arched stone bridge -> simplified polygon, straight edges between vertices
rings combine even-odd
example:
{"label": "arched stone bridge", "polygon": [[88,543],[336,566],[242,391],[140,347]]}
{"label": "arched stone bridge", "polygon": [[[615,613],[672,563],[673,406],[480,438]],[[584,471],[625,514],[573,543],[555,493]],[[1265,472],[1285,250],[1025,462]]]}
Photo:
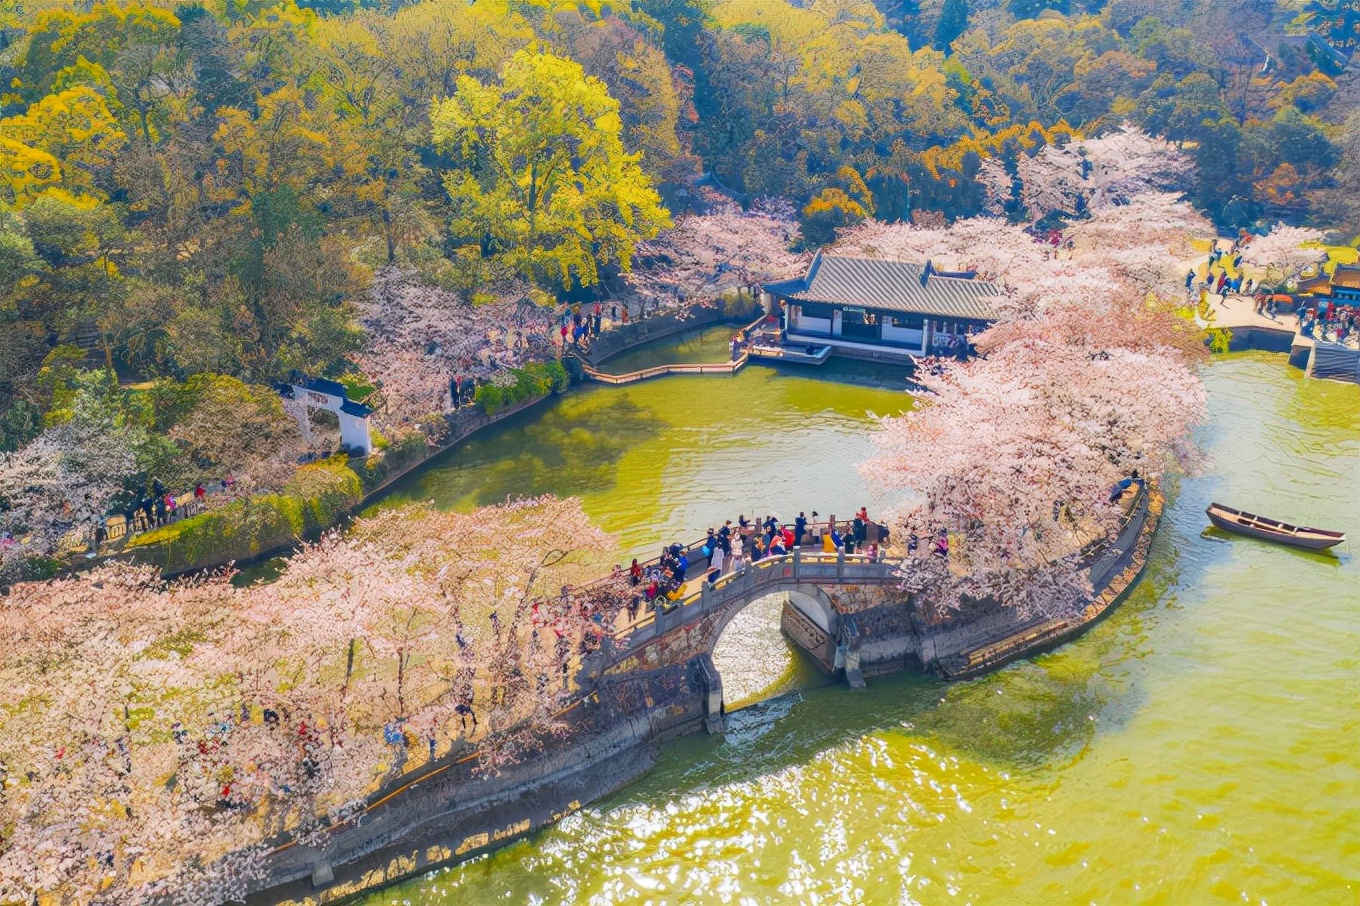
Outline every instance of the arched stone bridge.
{"label": "arched stone bridge", "polygon": [[602,672],[606,677],[693,663],[706,694],[705,724],[714,733],[722,728],[722,683],[711,662],[712,651],[727,624],[748,604],[774,594],[787,593],[789,604],[783,619],[784,629],[828,671],[843,669],[848,683],[857,687],[864,685],[858,662],[859,633],[854,613],[906,600],[898,567],[862,555],[814,552],[796,548],[792,553],[762,560],[719,578],[714,584],[703,581],[684,598],[615,634],[613,645],[606,647]]}
{"label": "arched stone bridge", "polygon": [[[1074,636],[1116,606],[1142,572],[1162,507],[1161,494],[1138,487],[1117,536],[1082,554],[1094,591],[1081,612],[1051,619],[983,603],[946,619],[927,619],[904,588],[897,567],[860,556],[804,550],[754,563],[713,583],[692,583],[683,600],[615,633],[581,665],[580,695],[558,715],[567,731],[562,741],[547,740],[544,754],[495,776],[476,773],[477,753],[460,750],[416,776],[374,793],[360,821],[343,823],[319,843],[282,842],[270,853],[266,876],[247,900],[253,906],[288,902],[315,905],[351,897],[364,889],[486,851],[550,823],[642,775],[655,761],[655,744],[703,728],[719,733],[723,728],[722,683],[710,655],[730,619],[751,602],[771,594],[788,593],[782,628],[829,670],[843,669],[850,684],[914,664],[952,678],[976,675]],[[691,549],[691,563],[702,563],[697,543]]]}
{"label": "arched stone bridge", "polygon": [[[1125,518],[1117,535],[1081,552],[1094,593],[1080,609],[1051,617],[981,601],[949,619],[925,615],[905,588],[900,566],[863,556],[796,548],[788,555],[765,559],[719,578],[715,583],[691,582],[684,598],[618,631],[583,667],[582,688],[592,688],[596,682],[616,690],[647,676],[682,670],[691,700],[697,695],[704,724],[712,733],[723,727],[722,681],[712,662],[712,652],[725,627],[748,604],[773,594],[788,593],[781,624],[786,634],[830,673],[842,673],[851,687],[863,687],[864,676],[892,672],[912,664],[950,678],[972,676],[1072,637],[1111,608],[1140,574],[1162,505],[1160,496],[1139,486],[1128,495]],[[692,564],[704,563],[697,543],[687,551]],[[677,724],[693,722],[699,714],[676,715]]]}

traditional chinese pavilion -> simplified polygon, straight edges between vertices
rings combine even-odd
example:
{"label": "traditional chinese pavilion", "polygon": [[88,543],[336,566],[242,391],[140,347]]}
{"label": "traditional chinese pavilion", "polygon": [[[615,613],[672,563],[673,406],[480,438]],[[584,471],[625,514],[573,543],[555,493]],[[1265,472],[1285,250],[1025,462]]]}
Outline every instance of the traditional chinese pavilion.
{"label": "traditional chinese pavilion", "polygon": [[772,314],[782,307],[781,322],[785,347],[830,347],[838,354],[896,358],[923,355],[961,348],[971,336],[997,320],[996,302],[1003,290],[972,272],[938,271],[929,260],[924,265],[890,260],[816,255],[804,277],[763,285]]}

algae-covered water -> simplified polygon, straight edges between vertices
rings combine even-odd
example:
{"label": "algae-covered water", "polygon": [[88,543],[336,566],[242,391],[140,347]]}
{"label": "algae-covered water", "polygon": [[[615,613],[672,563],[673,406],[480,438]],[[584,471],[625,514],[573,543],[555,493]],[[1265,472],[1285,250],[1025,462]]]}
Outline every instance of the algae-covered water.
{"label": "algae-covered water", "polygon": [[[1360,387],[1304,380],[1281,356],[1251,353],[1217,359],[1206,371],[1213,417],[1201,433],[1214,465],[1174,490],[1147,574],[1128,602],[1084,637],[1049,654],[955,686],[912,675],[872,681],[862,693],[838,686],[809,688],[735,712],[723,738],[692,737],[665,748],[659,767],[635,786],[503,851],[371,895],[367,903],[938,904],[1352,904],[1360,902],[1360,571],[1353,551],[1360,538]],[[731,507],[786,512],[791,498],[850,510],[866,495],[853,467],[868,451],[866,410],[884,411],[905,401],[896,393],[751,368],[735,378],[676,379],[574,395],[458,453],[418,488],[446,505],[490,502],[516,490],[583,494],[589,511],[632,544],[646,547],[665,536],[659,525],[699,528]],[[1203,532],[1210,500],[1351,533],[1352,543],[1335,559]],[[769,632],[778,608],[765,604],[766,617],[733,623],[719,645],[743,664],[771,661],[764,681],[777,689],[809,675]]]}
{"label": "algae-covered water", "polygon": [[[502,502],[508,497],[548,493],[579,496],[590,518],[616,536],[623,556],[654,556],[665,542],[694,540],[726,519],[769,514],[791,521],[800,510],[847,519],[862,505],[874,509],[896,501],[871,494],[856,467],[871,454],[871,414],[897,414],[912,405],[903,372],[840,362],[820,369],[752,365],[735,375],[671,376],[623,386],[588,385],[512,418],[468,442],[383,500],[384,507],[422,499],[460,510]],[[604,368],[621,373],[664,363],[711,360],[713,348],[725,349],[731,326],[702,329],[608,362]]]}

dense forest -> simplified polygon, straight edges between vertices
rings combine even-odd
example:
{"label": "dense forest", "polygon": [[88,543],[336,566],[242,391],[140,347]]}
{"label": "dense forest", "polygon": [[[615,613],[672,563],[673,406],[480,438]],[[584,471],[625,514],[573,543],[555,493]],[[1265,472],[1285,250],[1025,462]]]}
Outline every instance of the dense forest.
{"label": "dense forest", "polygon": [[[1003,212],[1015,224],[1055,215],[1028,210],[1017,174],[1026,155],[1131,124],[1177,143],[1197,163],[1190,198],[1225,231],[1283,221],[1330,228],[1345,241],[1360,232],[1360,118],[1347,118],[1355,88],[1344,54],[1351,24],[1335,4],[1204,0],[824,0],[797,6],[778,0],[639,0],[626,4],[566,0],[383,2],[239,0],[162,5],[21,0],[0,9],[0,451],[13,450],[82,411],[136,455],[130,476],[166,473],[194,440],[176,421],[210,396],[225,409],[270,410],[258,387],[294,370],[369,385],[356,356],[369,341],[358,311],[377,272],[392,264],[452,304],[590,299],[632,267],[639,243],[719,201],[751,208],[777,198],[798,216],[797,250],[819,246],[859,220],[947,222],[984,211],[985,178],[998,162],[1017,184]],[[117,389],[150,380],[159,390],[134,400]],[[195,460],[219,471],[231,463],[197,451]]]}

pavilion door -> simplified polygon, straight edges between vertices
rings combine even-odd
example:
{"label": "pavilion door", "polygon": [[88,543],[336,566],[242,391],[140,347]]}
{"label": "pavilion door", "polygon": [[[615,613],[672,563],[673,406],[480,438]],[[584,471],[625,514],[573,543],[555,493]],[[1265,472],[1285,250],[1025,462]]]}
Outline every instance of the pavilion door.
{"label": "pavilion door", "polygon": [[841,336],[842,332],[842,319],[843,317],[841,309],[837,308],[832,312],[831,331],[831,336]]}

